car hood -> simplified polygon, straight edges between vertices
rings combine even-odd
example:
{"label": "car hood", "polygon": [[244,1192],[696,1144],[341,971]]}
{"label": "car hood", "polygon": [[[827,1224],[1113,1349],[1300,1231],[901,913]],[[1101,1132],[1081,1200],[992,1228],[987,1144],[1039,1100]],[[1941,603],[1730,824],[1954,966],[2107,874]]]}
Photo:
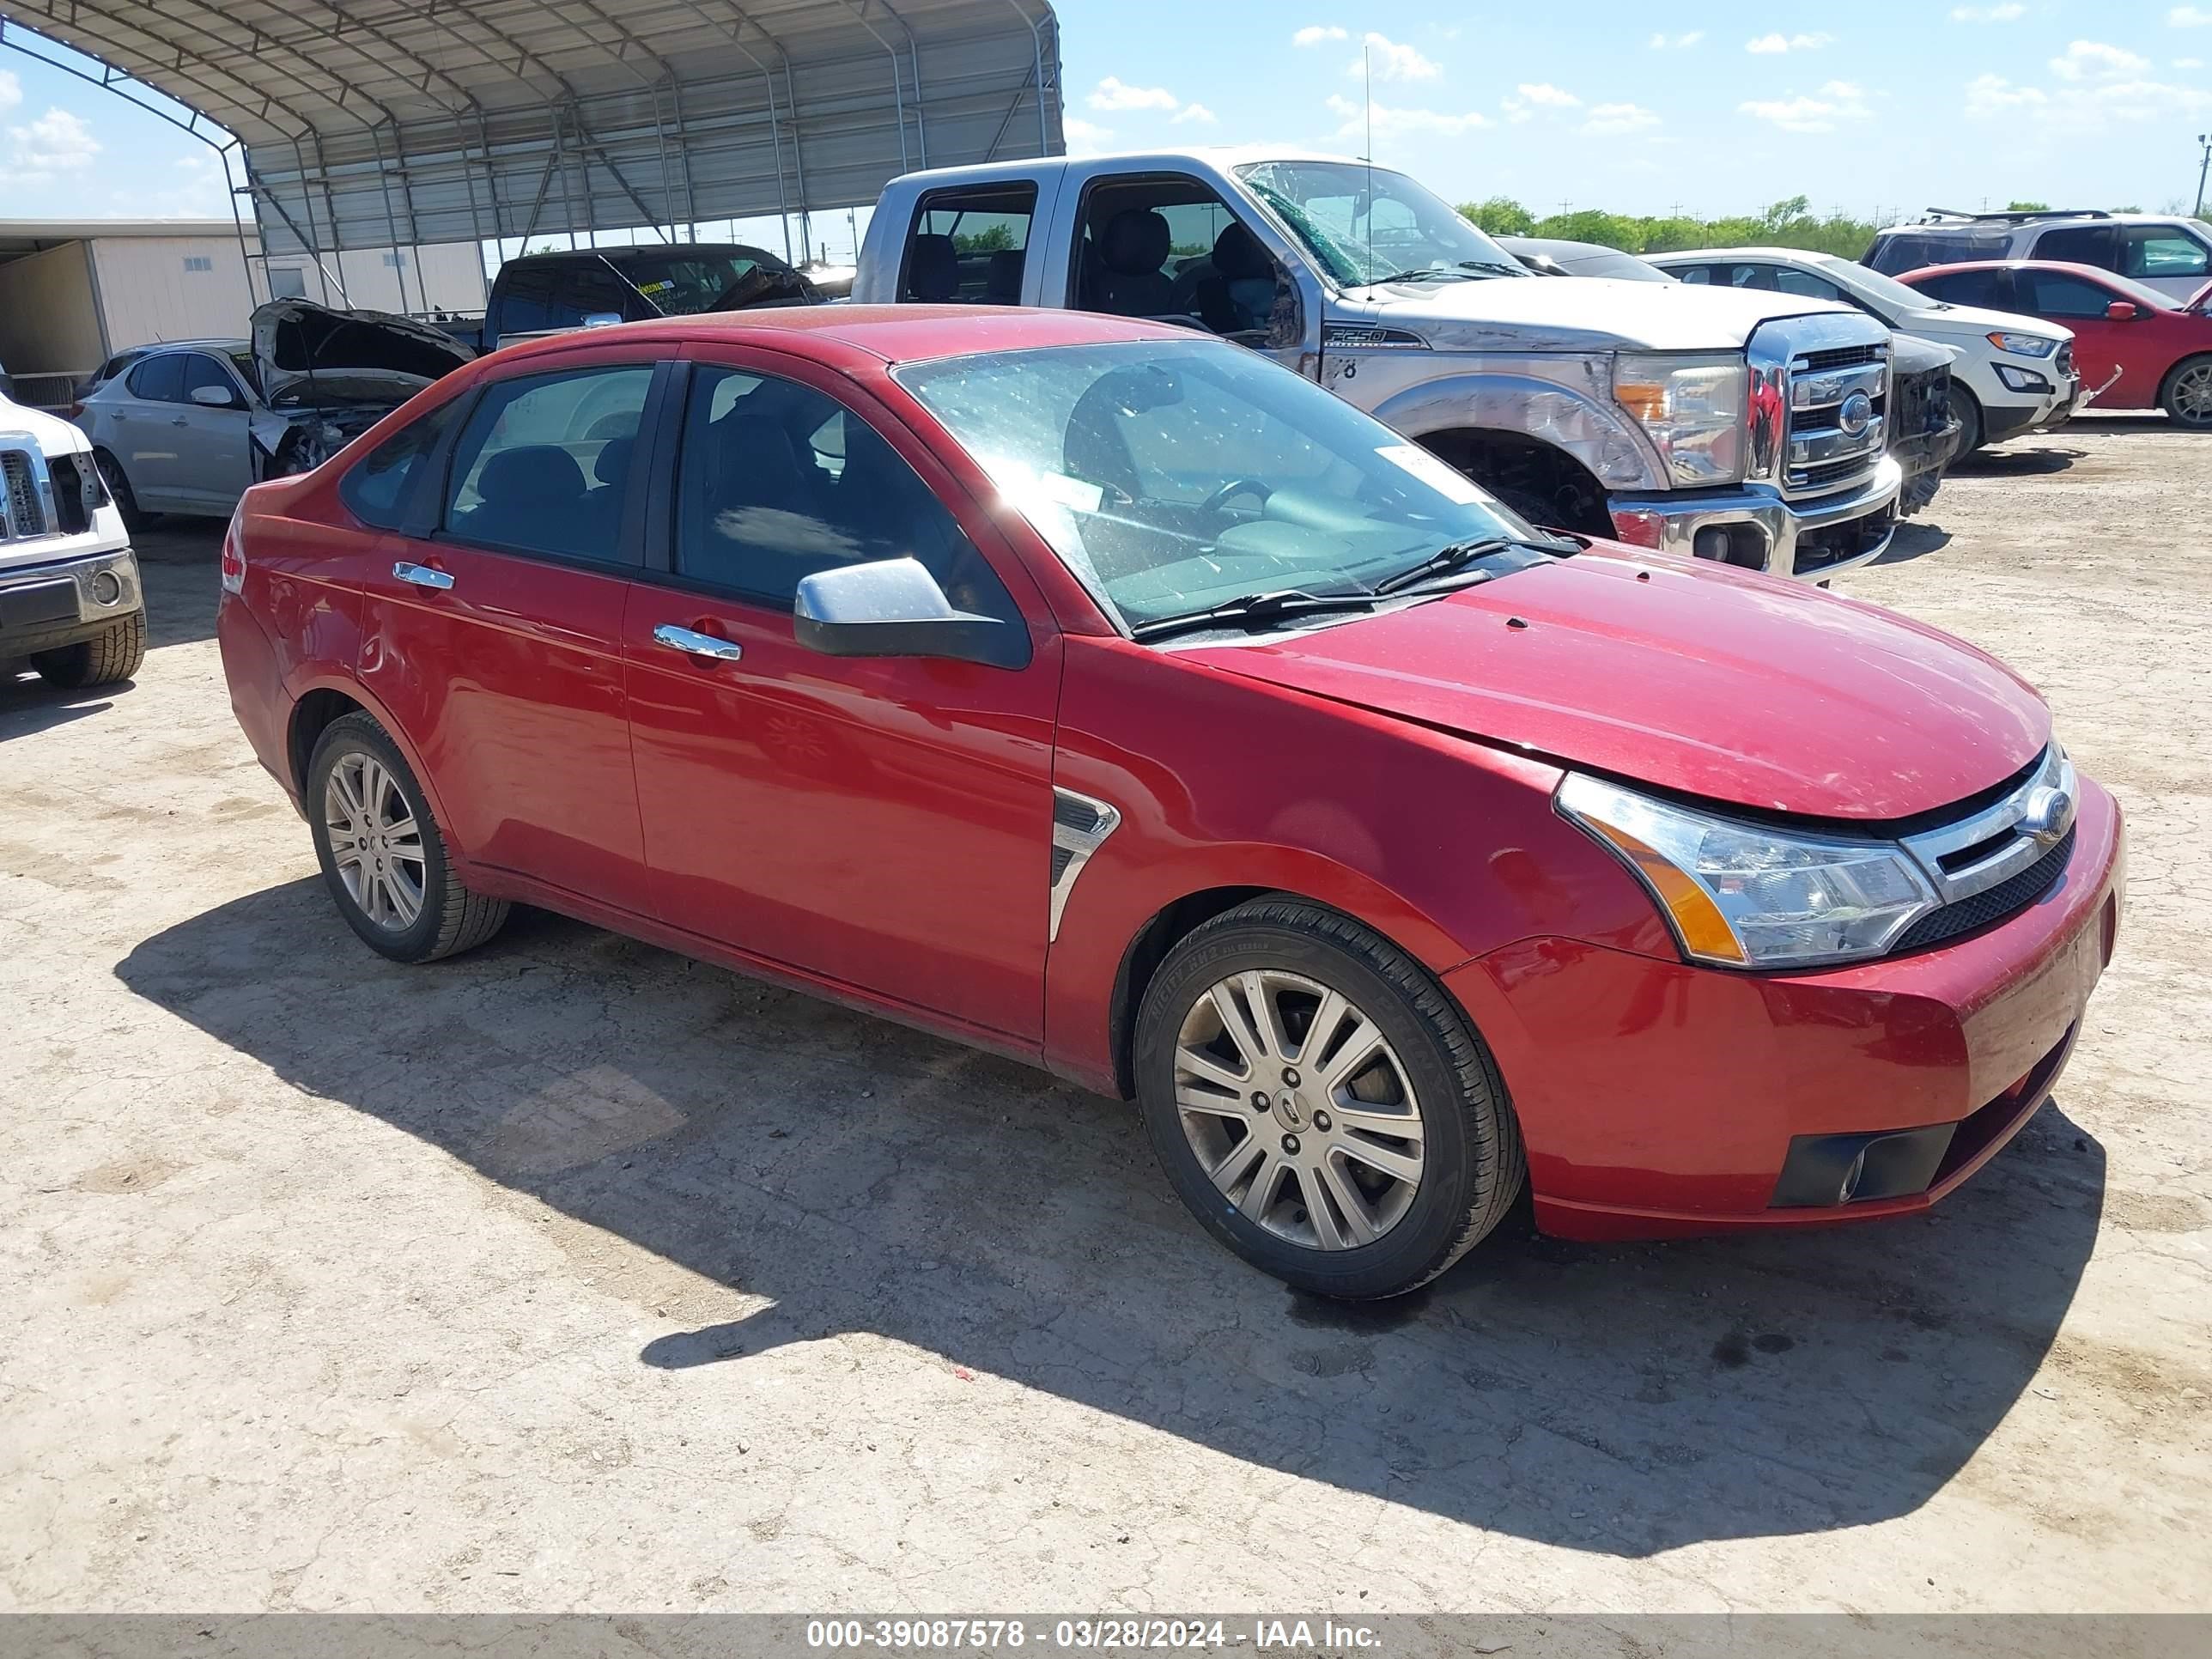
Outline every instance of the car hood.
{"label": "car hood", "polygon": [[1386,284],[1355,289],[1329,307],[1331,320],[1376,322],[1413,330],[1437,349],[1461,350],[1710,350],[1741,349],[1761,325],[1774,319],[1812,313],[1850,313],[1850,307],[1794,296],[1673,283],[1636,282],[1593,277],[1566,282],[1533,277],[1440,283]]}
{"label": "car hood", "polygon": [[2212,312],[2212,282],[2208,282],[2183,302],[2185,310],[2200,313]]}
{"label": "car hood", "polygon": [[262,397],[272,410],[366,404],[392,409],[477,354],[439,328],[403,316],[366,310],[340,310],[289,297],[264,304],[253,312],[250,335]]}
{"label": "car hood", "polygon": [[2072,340],[2074,332],[2063,325],[2036,317],[1965,305],[1951,305],[1946,310],[1899,313],[1898,319],[1899,331],[1922,337],[1945,341],[1982,342],[1988,332],[2002,331]]}
{"label": "car hood", "polygon": [[76,453],[90,448],[90,441],[85,433],[70,422],[19,404],[0,392],[0,447],[14,447],[25,440],[48,456]]}
{"label": "car hood", "polygon": [[1193,648],[1212,667],[1649,785],[1722,803],[1831,819],[1882,823],[1947,806],[2001,782],[2026,766],[2051,740],[2049,710],[2033,690],[1994,659],[1960,641],[1893,613],[1778,580],[1604,546],[1421,605],[1263,642]]}

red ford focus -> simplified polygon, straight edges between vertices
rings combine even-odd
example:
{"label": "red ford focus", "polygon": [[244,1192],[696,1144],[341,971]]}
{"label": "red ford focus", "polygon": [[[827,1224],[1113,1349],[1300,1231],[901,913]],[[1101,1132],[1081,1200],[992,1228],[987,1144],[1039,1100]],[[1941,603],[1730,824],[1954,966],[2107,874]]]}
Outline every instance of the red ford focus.
{"label": "red ford focus", "polygon": [[225,542],[220,640],[235,711],[260,758],[305,813],[334,902],[375,951],[421,963],[483,942],[514,901],[542,905],[1015,1056],[1137,1103],[1170,1179],[1206,1228],[1268,1273],[1335,1296],[1387,1296],[1425,1282],[1492,1229],[1527,1182],[1543,1227],[1584,1239],[1836,1221],[1919,1210],[1967,1179],[2046,1098],[2113,944],[2122,879],[2121,817],[2110,796],[2069,764],[2036,693],[1973,647],[1875,609],[1735,570],[1543,537],[1391,430],[1256,354],[1169,329],[1092,315],[897,307],[674,319],[517,347],[445,379],[313,474],[250,491]]}

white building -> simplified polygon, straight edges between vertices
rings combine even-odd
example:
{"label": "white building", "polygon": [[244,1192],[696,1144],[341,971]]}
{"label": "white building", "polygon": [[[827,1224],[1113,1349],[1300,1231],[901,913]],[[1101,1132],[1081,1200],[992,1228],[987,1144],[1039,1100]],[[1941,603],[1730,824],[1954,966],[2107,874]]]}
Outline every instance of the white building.
{"label": "white building", "polygon": [[252,306],[275,295],[297,295],[337,307],[410,313],[481,311],[487,294],[481,251],[474,243],[325,255],[320,264],[306,253],[271,256],[264,264],[251,225],[244,251],[230,220],[64,221],[0,221],[0,363],[22,401],[58,406],[70,402],[69,382],[82,380],[119,349],[167,339],[245,337]]}

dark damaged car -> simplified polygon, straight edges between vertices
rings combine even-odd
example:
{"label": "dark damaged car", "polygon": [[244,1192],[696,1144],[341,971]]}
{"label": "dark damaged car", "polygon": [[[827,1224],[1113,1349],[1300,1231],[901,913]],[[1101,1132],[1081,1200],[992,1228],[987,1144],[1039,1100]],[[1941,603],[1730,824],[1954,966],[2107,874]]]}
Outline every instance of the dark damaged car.
{"label": "dark damaged car", "polygon": [[389,412],[477,354],[437,328],[395,313],[337,309],[289,297],[262,305],[252,314],[251,339],[184,342],[140,349],[123,369],[84,394],[74,417],[93,442],[97,465],[128,521],[149,513],[227,515],[250,484],[307,471]]}

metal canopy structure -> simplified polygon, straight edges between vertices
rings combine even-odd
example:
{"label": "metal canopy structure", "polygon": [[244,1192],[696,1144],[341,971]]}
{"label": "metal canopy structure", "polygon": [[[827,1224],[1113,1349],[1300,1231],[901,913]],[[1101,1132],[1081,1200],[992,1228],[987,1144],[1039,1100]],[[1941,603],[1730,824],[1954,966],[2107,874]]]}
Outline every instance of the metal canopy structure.
{"label": "metal canopy structure", "polygon": [[1045,0],[0,0],[0,15],[102,64],[104,86],[126,76],[176,101],[243,143],[246,179],[268,252],[325,252],[659,227],[672,240],[700,221],[794,214],[872,203],[886,179],[905,170],[1062,150],[1057,21]]}

